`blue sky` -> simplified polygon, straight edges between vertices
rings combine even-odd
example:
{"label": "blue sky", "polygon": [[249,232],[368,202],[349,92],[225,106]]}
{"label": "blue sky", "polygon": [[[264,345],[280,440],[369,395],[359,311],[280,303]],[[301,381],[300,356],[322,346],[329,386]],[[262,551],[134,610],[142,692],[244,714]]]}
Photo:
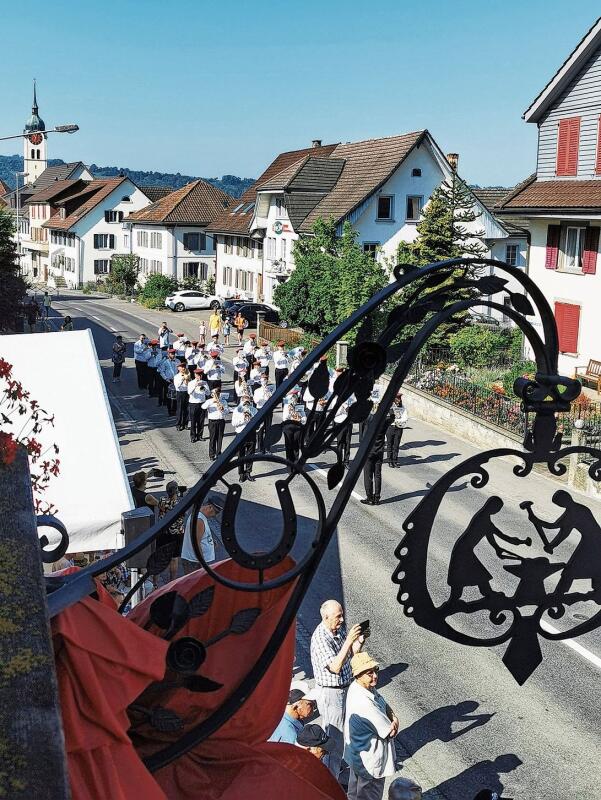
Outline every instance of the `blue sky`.
{"label": "blue sky", "polygon": [[[453,0],[410,2],[406,0],[301,0],[295,4],[263,0],[102,0],[56,0],[49,6],[5,2],[2,8],[4,81],[0,84],[0,136],[19,132],[30,111],[31,79],[37,77],[40,112],[47,125],[76,121],[82,130],[73,136],[52,136],[50,157],[214,177],[226,173],[255,177],[278,152],[307,146],[314,137],[327,142],[352,141],[428,128],[445,152],[460,152],[460,172],[468,181],[485,185],[512,185],[534,170],[537,126],[524,124],[520,116],[599,14],[596,0]],[[1,142],[0,154],[21,152],[19,143]]]}

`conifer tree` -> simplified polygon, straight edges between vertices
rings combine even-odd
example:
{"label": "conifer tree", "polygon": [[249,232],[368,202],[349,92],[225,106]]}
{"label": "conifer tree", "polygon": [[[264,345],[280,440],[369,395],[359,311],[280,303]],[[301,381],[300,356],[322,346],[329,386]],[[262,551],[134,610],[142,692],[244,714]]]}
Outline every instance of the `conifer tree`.
{"label": "conifer tree", "polygon": [[0,330],[15,330],[21,302],[26,294],[27,284],[20,274],[20,269],[17,257],[15,242],[13,238],[14,232],[14,224],[11,216],[8,211],[0,207]]}

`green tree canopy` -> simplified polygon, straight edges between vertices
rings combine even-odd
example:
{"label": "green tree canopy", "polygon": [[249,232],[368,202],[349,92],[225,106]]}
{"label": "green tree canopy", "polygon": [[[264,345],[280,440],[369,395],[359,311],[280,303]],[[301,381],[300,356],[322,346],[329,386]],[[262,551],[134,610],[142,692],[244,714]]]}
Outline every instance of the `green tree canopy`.
{"label": "green tree canopy", "polygon": [[107,278],[107,283],[112,290],[120,291],[126,294],[134,288],[138,280],[139,256],[132,254],[116,255],[111,262],[111,270]]}
{"label": "green tree canopy", "polygon": [[356,234],[349,222],[344,224],[341,238],[337,237],[335,222],[318,219],[313,228],[313,236],[301,238],[294,243],[295,269],[288,281],[277,287],[274,293],[274,301],[280,308],[281,316],[291,324],[301,327],[308,333],[323,337],[389,282],[387,271],[372,255],[365,253],[356,241]]}
{"label": "green tree canopy", "polygon": [[13,237],[15,229],[12,217],[6,210],[0,207],[0,330],[14,330],[21,302],[27,290],[27,283],[21,276],[16,251],[16,245]]}

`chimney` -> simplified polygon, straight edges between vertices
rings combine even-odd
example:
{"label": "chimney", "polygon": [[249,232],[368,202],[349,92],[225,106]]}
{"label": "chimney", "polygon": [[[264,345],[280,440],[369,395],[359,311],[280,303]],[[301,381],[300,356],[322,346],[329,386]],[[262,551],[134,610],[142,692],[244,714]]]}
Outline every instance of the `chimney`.
{"label": "chimney", "polygon": [[455,171],[456,173],[459,159],[459,155],[456,153],[449,153],[446,157],[454,173]]}
{"label": "chimney", "polygon": [[312,141],[312,148],[318,148],[322,146],[322,140],[320,139],[315,139],[313,140]]}

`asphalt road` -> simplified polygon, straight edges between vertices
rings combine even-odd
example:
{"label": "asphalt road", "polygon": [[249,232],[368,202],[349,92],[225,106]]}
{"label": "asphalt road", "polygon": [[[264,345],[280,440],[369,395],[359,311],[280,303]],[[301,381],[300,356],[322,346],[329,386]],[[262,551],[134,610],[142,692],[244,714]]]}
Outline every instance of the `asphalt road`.
{"label": "asphalt road", "polygon": [[[402,535],[401,524],[434,482],[450,468],[477,451],[474,447],[429,424],[412,422],[403,439],[401,470],[384,469],[383,504],[375,508],[358,503],[364,488],[358,485],[301,610],[298,626],[297,671],[311,673],[307,655],[308,636],[317,623],[319,604],[330,596],[344,601],[349,622],[371,619],[372,635],[367,647],[381,661],[380,687],[402,722],[398,743],[404,762],[403,770],[424,785],[426,800],[470,800],[480,788],[488,787],[510,798],[588,799],[600,797],[598,685],[601,665],[601,636],[592,633],[579,639],[580,651],[564,643],[542,641],[543,663],[523,687],[518,686],[501,661],[502,649],[469,648],[450,642],[424,630],[402,614],[390,576],[398,563],[393,553]],[[196,332],[200,313],[155,312],[121,302],[74,294],[55,304],[54,315],[70,313],[77,328],[91,328],[117,420],[127,415],[143,445],[145,436],[160,437],[160,450],[181,466],[190,481],[209,465],[205,441],[192,446],[186,433],[178,433],[157,403],[139,395],[135,382],[133,363],[128,359],[122,384],[111,384],[109,355],[115,333],[120,332],[131,345],[140,332],[154,334],[163,318],[192,337]],[[450,548],[488,495],[497,494],[505,499],[505,507],[494,520],[501,530],[521,538],[533,534],[517,504],[524,499],[534,499],[537,514],[549,520],[559,514],[549,499],[558,484],[535,474],[523,480],[513,476],[509,462],[500,462],[491,468],[491,480],[484,490],[472,489],[463,478],[446,497],[433,535],[428,573],[429,586],[436,599],[444,599]],[[273,468],[255,469],[258,481],[244,485],[246,502],[243,536],[254,543],[272,519],[275,525]],[[314,528],[315,509],[307,490],[294,492],[301,524],[298,548],[307,543]],[[556,627],[573,626],[591,613],[589,606],[573,606]],[[518,580],[505,573],[495,576],[495,588],[515,587]],[[601,519],[599,504],[582,499]],[[136,469],[145,462],[138,457],[128,468]],[[318,475],[324,496],[329,497],[325,481]],[[571,546],[568,541],[557,556],[561,559]]]}

